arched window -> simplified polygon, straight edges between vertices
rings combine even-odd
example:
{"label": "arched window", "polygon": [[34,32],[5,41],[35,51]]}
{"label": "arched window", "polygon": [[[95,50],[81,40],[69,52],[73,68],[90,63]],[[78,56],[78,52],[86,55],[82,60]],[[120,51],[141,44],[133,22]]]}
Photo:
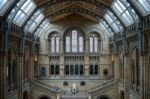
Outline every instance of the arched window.
{"label": "arched window", "polygon": [[66,52],[70,52],[70,37],[66,37]]}
{"label": "arched window", "polygon": [[73,29],[75,30],[72,30],[65,34],[65,51],[68,52],[83,52],[84,50],[84,46],[83,41],[84,43],[83,33],[82,35],[81,31],[77,30]]}
{"label": "arched window", "polygon": [[79,52],[83,52],[83,37],[79,37]]}
{"label": "arched window", "polygon": [[58,34],[56,33],[52,34],[54,33],[52,33],[49,38],[50,38],[50,51],[52,52],[56,52],[57,54],[60,50],[60,38]]}
{"label": "arched window", "polygon": [[74,30],[72,32],[72,52],[77,52],[77,32],[78,31]]}
{"label": "arched window", "polygon": [[97,34],[93,33],[91,34],[90,34],[89,47],[90,52],[98,52],[99,50],[99,43],[100,45],[99,40],[99,36]]}

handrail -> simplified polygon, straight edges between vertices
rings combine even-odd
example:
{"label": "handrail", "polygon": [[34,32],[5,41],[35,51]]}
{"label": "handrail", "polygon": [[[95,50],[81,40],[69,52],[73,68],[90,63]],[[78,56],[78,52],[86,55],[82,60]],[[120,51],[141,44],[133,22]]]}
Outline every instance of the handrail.
{"label": "handrail", "polygon": [[46,93],[50,94],[56,97],[58,93],[58,92],[52,89],[51,86],[48,85],[40,81],[36,80],[34,82],[34,86],[37,86],[34,88],[37,88],[45,92]]}
{"label": "handrail", "polygon": [[107,82],[102,84],[88,90],[90,91],[87,92],[91,93],[94,92],[98,90],[100,90],[113,84],[116,84],[116,81],[112,80],[111,80]]}

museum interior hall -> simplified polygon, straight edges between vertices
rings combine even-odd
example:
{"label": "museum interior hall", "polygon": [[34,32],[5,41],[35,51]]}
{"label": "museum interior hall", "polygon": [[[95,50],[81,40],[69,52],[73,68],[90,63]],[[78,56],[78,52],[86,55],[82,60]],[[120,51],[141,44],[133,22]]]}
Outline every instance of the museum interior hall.
{"label": "museum interior hall", "polygon": [[0,0],[0,99],[150,99],[150,0]]}

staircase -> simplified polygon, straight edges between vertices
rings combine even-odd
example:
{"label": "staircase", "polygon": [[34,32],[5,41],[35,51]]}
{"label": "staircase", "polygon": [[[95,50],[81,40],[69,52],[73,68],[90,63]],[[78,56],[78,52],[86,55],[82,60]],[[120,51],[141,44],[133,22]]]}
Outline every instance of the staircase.
{"label": "staircase", "polygon": [[57,98],[57,96],[58,92],[55,91],[51,88],[52,87],[46,84],[41,82],[42,81],[35,80],[33,84],[34,88],[37,90],[39,90],[47,94],[49,94],[49,95]]}
{"label": "staircase", "polygon": [[62,99],[88,99],[88,95],[87,92],[79,92],[75,95],[70,94],[66,95],[62,95],[61,98]]}
{"label": "staircase", "polygon": [[106,92],[113,89],[116,84],[117,86],[117,82],[115,80],[111,80],[98,86],[94,87],[90,89],[89,88],[88,94],[92,96],[96,96]]}

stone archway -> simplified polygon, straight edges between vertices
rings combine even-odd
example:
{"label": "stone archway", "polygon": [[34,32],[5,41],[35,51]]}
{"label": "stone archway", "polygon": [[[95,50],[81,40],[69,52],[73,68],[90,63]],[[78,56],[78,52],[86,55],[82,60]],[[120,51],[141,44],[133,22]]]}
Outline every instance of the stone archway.
{"label": "stone archway", "polygon": [[23,93],[23,99],[28,99],[29,95],[28,97],[28,92],[26,91],[24,92]]}

